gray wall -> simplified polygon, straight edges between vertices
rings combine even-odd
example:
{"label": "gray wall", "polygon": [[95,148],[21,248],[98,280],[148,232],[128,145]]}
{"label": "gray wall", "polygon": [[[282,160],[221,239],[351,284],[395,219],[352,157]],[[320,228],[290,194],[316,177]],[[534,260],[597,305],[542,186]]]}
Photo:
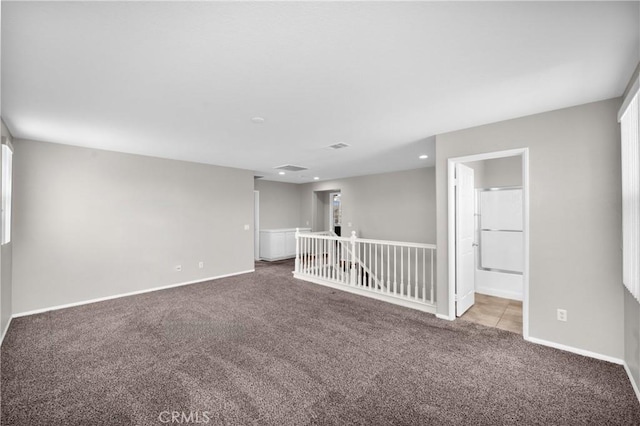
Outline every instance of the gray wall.
{"label": "gray wall", "polygon": [[[253,177],[250,171],[16,139],[14,160],[13,311],[17,313],[239,272],[253,270]],[[174,270],[177,264],[183,265],[181,273]],[[198,261],[204,261],[204,269],[198,269]],[[244,231],[245,223],[251,227]]]}
{"label": "gray wall", "polygon": [[[447,159],[454,157],[517,148],[529,147],[530,205],[530,336],[618,358],[623,358],[623,287],[621,283],[621,254],[620,135],[616,117],[621,100],[617,98],[440,135],[436,139],[438,277],[438,313],[448,315],[448,280]],[[556,308],[568,309],[568,323],[556,321]]]}
{"label": "gray wall", "polygon": [[329,224],[330,213],[329,210],[331,207],[330,195],[333,190],[326,191],[315,191],[315,215],[312,222],[307,218],[302,221],[305,223],[312,223],[312,229],[314,232],[327,231],[331,231]]}
{"label": "gray wall", "polygon": [[[12,252],[13,242],[8,242],[10,243],[1,246],[0,251],[0,334],[4,332],[12,315]],[[9,139],[9,143],[11,146],[11,136],[3,121],[1,124],[1,135]],[[0,153],[0,176],[2,175],[1,166],[2,162],[1,157],[1,150]],[[15,213],[13,215],[15,218]]]}
{"label": "gray wall", "polygon": [[511,186],[522,186],[522,171],[521,156],[516,157],[510,157],[487,160],[484,161],[483,187],[485,188]]}
{"label": "gray wall", "polygon": [[[342,236],[349,236],[353,229],[359,237],[434,244],[436,239],[435,224],[436,213],[435,196],[435,169],[431,167],[398,172],[356,177],[301,185],[302,190],[301,218],[303,223],[314,223],[313,212],[316,206],[314,191],[340,190],[342,200]],[[348,226],[349,221],[353,226]]]}
{"label": "gray wall", "polygon": [[301,198],[300,187],[298,184],[258,180],[255,181],[255,189],[260,192],[260,229],[267,229],[292,228],[303,226],[300,222],[300,202]]}
{"label": "gray wall", "polygon": [[463,163],[474,170],[474,186],[476,189],[481,188],[486,188],[512,186],[522,186],[522,175],[521,156],[509,157],[476,161]]}

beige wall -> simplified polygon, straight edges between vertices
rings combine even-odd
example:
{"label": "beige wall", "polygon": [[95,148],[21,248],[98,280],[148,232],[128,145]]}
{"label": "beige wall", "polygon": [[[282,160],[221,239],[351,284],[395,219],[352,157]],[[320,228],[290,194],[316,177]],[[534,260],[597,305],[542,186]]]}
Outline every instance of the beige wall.
{"label": "beige wall", "polygon": [[[14,161],[13,312],[19,313],[98,298],[245,271],[253,270],[253,177],[250,171],[16,139]],[[182,265],[182,272],[175,271],[175,265]],[[197,268],[200,261],[204,261],[204,269]]]}
{"label": "beige wall", "polygon": [[300,220],[300,202],[301,198],[300,187],[298,184],[258,180],[255,181],[255,189],[260,192],[260,229],[273,229],[302,227]]}
{"label": "beige wall", "polygon": [[[343,217],[342,236],[349,236],[352,230],[357,232],[358,237],[434,244],[436,238],[435,227],[436,208],[435,203],[435,169],[431,167],[391,173],[364,176],[307,184],[302,185],[301,222],[314,223],[313,212],[316,206],[314,191],[340,190],[342,199],[342,213]],[[349,221],[352,226],[348,226]]]}
{"label": "beige wall", "polygon": [[[448,315],[448,272],[447,162],[449,158],[516,148],[529,147],[530,205],[530,336],[617,358],[623,358],[623,287],[621,283],[621,253],[620,136],[616,116],[621,100],[618,98],[440,135],[436,139],[438,275],[437,279],[438,313]],[[556,308],[568,309],[568,321],[564,323],[556,321]]]}
{"label": "beige wall", "polygon": [[[0,335],[4,332],[9,323],[13,312],[12,307],[12,252],[13,242],[8,242],[10,243],[1,246],[0,251]],[[11,146],[11,136],[3,121],[1,124],[1,135],[9,139],[9,143]],[[2,162],[1,153],[0,154],[0,177],[2,172],[1,167]]]}

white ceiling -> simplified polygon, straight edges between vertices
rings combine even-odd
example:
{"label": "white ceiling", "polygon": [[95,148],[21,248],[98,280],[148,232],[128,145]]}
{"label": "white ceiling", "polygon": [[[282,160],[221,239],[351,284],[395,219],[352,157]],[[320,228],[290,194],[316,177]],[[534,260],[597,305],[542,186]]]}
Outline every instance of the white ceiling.
{"label": "white ceiling", "polygon": [[[191,2],[3,2],[2,7],[2,117],[16,137],[250,169],[270,180],[301,182],[399,170],[434,165],[434,134],[619,96],[639,59],[639,11],[638,2],[469,2]],[[292,164],[308,167],[309,171],[278,176],[273,167]],[[335,152],[325,147],[342,141],[351,147]],[[265,117],[265,124],[253,124],[251,117]],[[431,155],[429,160],[417,159],[422,152]]]}

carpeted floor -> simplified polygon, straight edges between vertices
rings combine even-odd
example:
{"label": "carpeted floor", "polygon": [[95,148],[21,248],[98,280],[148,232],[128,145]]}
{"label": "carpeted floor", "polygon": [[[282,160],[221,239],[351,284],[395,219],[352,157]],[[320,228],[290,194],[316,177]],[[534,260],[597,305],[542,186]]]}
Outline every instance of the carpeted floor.
{"label": "carpeted floor", "polygon": [[[640,407],[623,367],[528,343],[516,334],[462,321],[450,323],[426,314],[292,279],[290,261],[266,266],[259,262],[255,273],[15,319],[2,346],[1,370],[2,425],[144,425],[167,424],[255,424],[264,425],[347,424],[375,425],[396,424],[434,425],[559,424],[640,424]],[[182,416],[171,422],[172,411]]]}

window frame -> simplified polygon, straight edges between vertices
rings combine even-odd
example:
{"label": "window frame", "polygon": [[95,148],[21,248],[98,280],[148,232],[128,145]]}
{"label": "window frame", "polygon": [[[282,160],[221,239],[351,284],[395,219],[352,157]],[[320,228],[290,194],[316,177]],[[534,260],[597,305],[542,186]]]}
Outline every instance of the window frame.
{"label": "window frame", "polygon": [[621,133],[622,219],[623,284],[640,303],[640,79],[636,79],[625,97],[619,112],[618,117]]}
{"label": "window frame", "polygon": [[12,181],[13,176],[12,172],[13,166],[13,149],[7,138],[3,137],[2,139],[1,152],[1,175],[2,179],[1,186],[2,199],[1,212],[2,213],[1,217],[0,244],[5,245],[11,242],[11,228],[12,206]]}

